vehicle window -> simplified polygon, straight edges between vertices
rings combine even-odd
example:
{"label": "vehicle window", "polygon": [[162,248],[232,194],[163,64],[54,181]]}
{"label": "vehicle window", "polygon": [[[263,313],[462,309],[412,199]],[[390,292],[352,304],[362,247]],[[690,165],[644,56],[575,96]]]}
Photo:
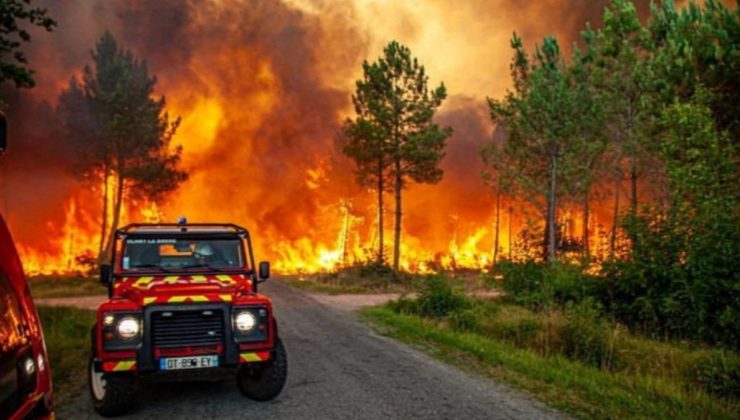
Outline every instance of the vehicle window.
{"label": "vehicle window", "polygon": [[7,277],[2,273],[0,273],[0,359],[4,359],[8,354],[12,354],[19,347],[27,344],[28,338],[22,332],[21,326],[27,324],[21,308],[18,298]]}
{"label": "vehicle window", "polygon": [[231,268],[239,268],[244,267],[241,239],[219,239],[215,240],[201,239],[168,238],[146,239],[137,239],[133,238],[125,240],[123,248],[122,264],[123,270],[142,271],[155,269],[169,270],[176,269]]}

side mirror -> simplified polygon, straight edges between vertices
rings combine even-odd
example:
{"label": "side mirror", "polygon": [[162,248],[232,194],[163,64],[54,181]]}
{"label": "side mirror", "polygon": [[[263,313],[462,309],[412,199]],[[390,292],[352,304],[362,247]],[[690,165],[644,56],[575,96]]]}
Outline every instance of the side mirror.
{"label": "side mirror", "polygon": [[6,149],[7,145],[7,121],[5,116],[1,111],[0,114],[0,155]]}
{"label": "side mirror", "polygon": [[111,271],[111,265],[107,264],[104,264],[100,265],[100,283],[106,286],[110,285]]}
{"label": "side mirror", "polygon": [[263,261],[259,263],[259,275],[260,281],[266,281],[270,276],[270,263],[266,261]]}

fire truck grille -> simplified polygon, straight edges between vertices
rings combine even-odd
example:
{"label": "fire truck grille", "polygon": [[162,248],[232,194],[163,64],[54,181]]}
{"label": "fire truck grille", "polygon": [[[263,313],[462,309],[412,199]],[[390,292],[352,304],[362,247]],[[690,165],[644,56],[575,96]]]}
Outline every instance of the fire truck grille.
{"label": "fire truck grille", "polygon": [[218,345],[224,342],[224,316],[222,310],[208,310],[174,311],[160,311],[152,313],[151,324],[152,343],[154,348],[163,348]]}

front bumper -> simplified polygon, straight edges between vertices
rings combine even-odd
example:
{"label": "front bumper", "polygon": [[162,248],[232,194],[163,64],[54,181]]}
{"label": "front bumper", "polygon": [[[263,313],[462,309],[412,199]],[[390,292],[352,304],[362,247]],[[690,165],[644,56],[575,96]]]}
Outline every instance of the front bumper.
{"label": "front bumper", "polygon": [[[159,366],[159,359],[165,357],[183,357],[207,355],[218,355],[219,368],[234,368],[241,364],[266,362],[271,356],[271,331],[268,332],[266,341],[241,344],[235,340],[231,322],[233,306],[226,303],[196,303],[198,304],[162,305],[151,305],[144,307],[143,316],[144,333],[139,347],[134,350],[136,358],[113,358],[107,359],[95,358],[94,363],[94,369],[98,372],[116,373],[133,372],[148,373],[163,372]],[[203,347],[189,346],[167,349],[176,354],[163,354],[162,349],[155,348],[152,335],[152,318],[154,313],[169,312],[186,312],[217,311],[222,314],[222,322],[223,339],[217,346],[207,346]],[[195,372],[210,368],[194,369]]]}

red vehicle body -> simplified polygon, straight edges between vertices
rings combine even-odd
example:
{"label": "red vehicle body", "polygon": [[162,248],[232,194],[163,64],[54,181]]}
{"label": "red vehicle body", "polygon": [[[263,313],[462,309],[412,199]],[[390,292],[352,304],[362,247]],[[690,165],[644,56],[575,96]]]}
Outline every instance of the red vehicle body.
{"label": "red vehicle body", "polygon": [[[0,418],[16,419],[53,417],[53,401],[51,377],[43,334],[38,315],[31,296],[16,249],[4,219],[0,215]],[[0,153],[5,148],[5,117],[0,113]]]}
{"label": "red vehicle body", "polygon": [[[110,299],[100,305],[92,335],[94,345],[90,368],[90,389],[94,407],[101,415],[117,415],[129,410],[137,381],[143,377],[167,375],[173,373],[193,379],[216,371],[235,370],[238,385],[244,395],[255,400],[268,400],[278,395],[284,385],[287,368],[285,352],[279,339],[271,299],[257,292],[257,284],[269,278],[269,263],[260,263],[260,276],[255,271],[250,237],[246,229],[230,224],[183,224],[130,225],[117,231],[111,266],[101,266],[101,281],[108,286]],[[205,263],[185,264],[196,259],[198,249],[229,254],[216,267]]]}

